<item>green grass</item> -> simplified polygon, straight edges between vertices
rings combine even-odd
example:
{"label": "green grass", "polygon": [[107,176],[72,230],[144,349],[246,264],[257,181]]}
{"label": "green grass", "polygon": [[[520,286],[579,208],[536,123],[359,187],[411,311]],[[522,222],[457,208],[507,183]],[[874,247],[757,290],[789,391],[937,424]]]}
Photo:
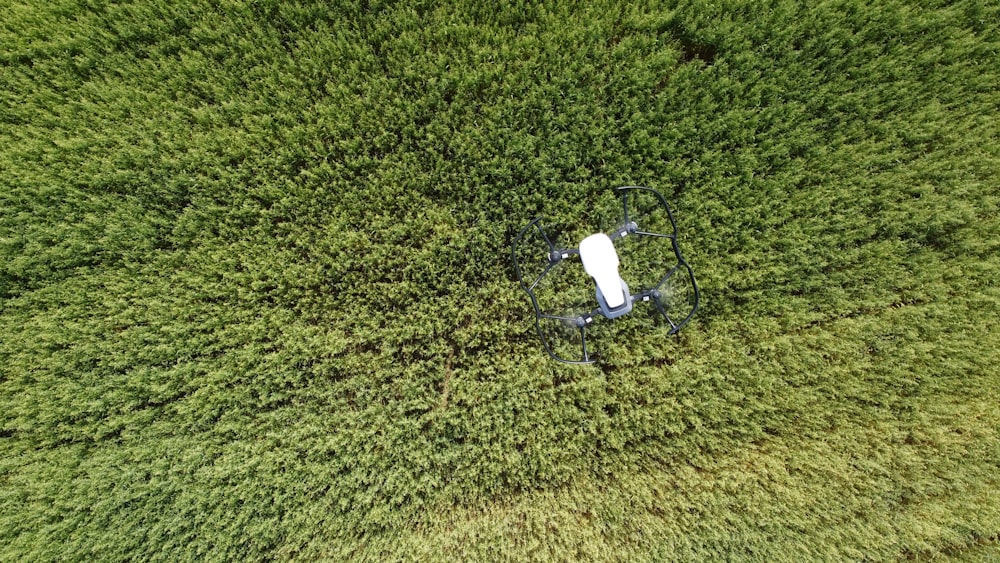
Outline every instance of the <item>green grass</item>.
{"label": "green grass", "polygon": [[[992,2],[675,3],[494,8],[485,3],[143,2],[115,4],[84,0],[2,4],[0,25],[0,560],[439,560],[874,560],[1000,557],[1000,11]],[[547,359],[536,338],[529,303],[513,277],[509,246],[520,227],[540,213],[566,238],[599,228],[597,211],[614,199],[610,187],[635,184],[660,189],[675,208],[683,250],[702,286],[702,309],[678,337],[637,318],[607,327],[595,367],[566,367]]]}

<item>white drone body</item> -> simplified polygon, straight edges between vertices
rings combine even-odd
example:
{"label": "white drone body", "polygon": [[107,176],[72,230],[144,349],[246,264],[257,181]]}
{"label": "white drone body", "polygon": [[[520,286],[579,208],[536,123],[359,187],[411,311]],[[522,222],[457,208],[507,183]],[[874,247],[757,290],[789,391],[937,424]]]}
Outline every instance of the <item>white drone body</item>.
{"label": "white drone body", "polygon": [[605,317],[612,319],[630,312],[632,308],[632,299],[627,285],[618,273],[619,259],[613,242],[609,236],[603,233],[596,233],[585,238],[579,245],[580,258],[586,272],[594,279],[596,286],[596,292],[598,303]]}

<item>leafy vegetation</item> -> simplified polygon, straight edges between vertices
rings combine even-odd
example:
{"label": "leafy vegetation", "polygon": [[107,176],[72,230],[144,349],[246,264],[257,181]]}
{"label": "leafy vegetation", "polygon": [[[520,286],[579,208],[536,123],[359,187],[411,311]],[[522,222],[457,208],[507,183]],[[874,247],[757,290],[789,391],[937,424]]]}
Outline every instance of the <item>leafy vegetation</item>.
{"label": "leafy vegetation", "polygon": [[[1000,9],[991,2],[719,2],[530,4],[341,2],[59,2],[4,2],[0,14],[0,554],[3,560],[155,559],[509,560],[891,559],[945,554],[988,558],[1000,540],[1000,189]],[[649,185],[664,193],[676,211],[682,247],[702,286],[702,309],[676,338],[634,318],[608,327],[595,367],[566,367],[547,359],[537,340],[527,299],[513,278],[509,245],[520,227],[541,213],[565,239],[599,228],[597,212],[617,185]]]}

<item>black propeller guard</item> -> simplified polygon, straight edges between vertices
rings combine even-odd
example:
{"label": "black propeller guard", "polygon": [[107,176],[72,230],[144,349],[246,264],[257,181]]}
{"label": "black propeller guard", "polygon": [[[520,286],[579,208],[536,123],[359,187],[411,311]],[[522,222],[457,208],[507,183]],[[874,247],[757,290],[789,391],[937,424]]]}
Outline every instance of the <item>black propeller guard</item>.
{"label": "black propeller guard", "polygon": [[[587,348],[586,336],[588,327],[597,317],[614,318],[621,314],[610,313],[606,302],[599,301],[603,296],[598,287],[595,297],[598,306],[590,310],[568,315],[557,315],[543,311],[535,292],[540,282],[567,260],[580,256],[580,248],[561,248],[555,245],[545,232],[538,216],[519,232],[512,245],[512,258],[517,278],[522,288],[530,297],[535,314],[536,329],[546,351],[555,360],[569,364],[590,364],[595,361]],[[622,197],[623,221],[619,223],[620,227],[607,236],[615,242],[627,236],[664,238],[669,239],[676,262],[670,262],[670,268],[653,287],[630,293],[622,280],[629,307],[638,302],[651,302],[657,311],[671,326],[670,334],[676,333],[688,323],[698,309],[700,298],[698,287],[692,269],[682,256],[677,241],[677,229],[671,208],[663,196],[657,191],[650,188],[637,186],[626,186],[615,189]],[[629,193],[651,192],[666,212],[670,225],[670,233],[660,233],[642,230],[642,225],[636,223],[630,213],[628,202]],[[532,228],[536,229],[547,246],[546,267],[534,280],[525,280],[517,252],[518,246]],[[581,351],[579,359],[568,359],[557,354],[542,329],[542,320],[559,321],[570,327],[579,330]],[[693,294],[693,303],[689,312],[679,322],[669,316],[663,304],[668,289],[663,286],[676,275],[688,276]]]}

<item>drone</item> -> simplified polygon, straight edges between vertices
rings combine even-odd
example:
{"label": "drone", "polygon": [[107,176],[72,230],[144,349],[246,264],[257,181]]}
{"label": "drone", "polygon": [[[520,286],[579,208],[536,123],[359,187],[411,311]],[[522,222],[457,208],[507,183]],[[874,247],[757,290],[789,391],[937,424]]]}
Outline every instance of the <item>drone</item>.
{"label": "drone", "polygon": [[[521,287],[530,297],[535,316],[535,325],[544,349],[553,359],[566,364],[592,364],[596,360],[587,347],[587,331],[598,318],[613,320],[629,314],[637,303],[652,303],[654,317],[661,317],[669,326],[669,335],[677,333],[691,320],[698,308],[700,297],[693,271],[682,255],[677,240],[677,229],[672,210],[662,194],[651,188],[639,186],[615,187],[622,200],[623,219],[611,233],[598,232],[585,237],[576,248],[564,248],[556,245],[544,230],[541,217],[535,218],[518,233],[512,245],[512,259],[516,275]],[[596,306],[574,303],[568,306],[569,310],[554,311],[541,305],[537,293],[541,283],[577,257],[582,264],[583,269],[593,282]],[[651,249],[639,265],[665,272],[645,287],[637,286],[634,294],[618,270],[622,264],[616,246],[629,237],[646,242],[660,241],[664,243],[642,246]],[[567,358],[562,346],[557,352],[554,340],[568,333],[579,339],[579,353]],[[541,236],[536,253],[522,247],[528,233],[536,233]],[[525,262],[534,258],[542,272],[536,276],[526,273]],[[553,323],[562,329],[555,335],[542,329]],[[636,199],[641,197],[646,204],[644,211],[637,208]],[[663,218],[658,223],[652,219],[655,215]],[[631,211],[629,204],[630,196],[634,201]]]}

